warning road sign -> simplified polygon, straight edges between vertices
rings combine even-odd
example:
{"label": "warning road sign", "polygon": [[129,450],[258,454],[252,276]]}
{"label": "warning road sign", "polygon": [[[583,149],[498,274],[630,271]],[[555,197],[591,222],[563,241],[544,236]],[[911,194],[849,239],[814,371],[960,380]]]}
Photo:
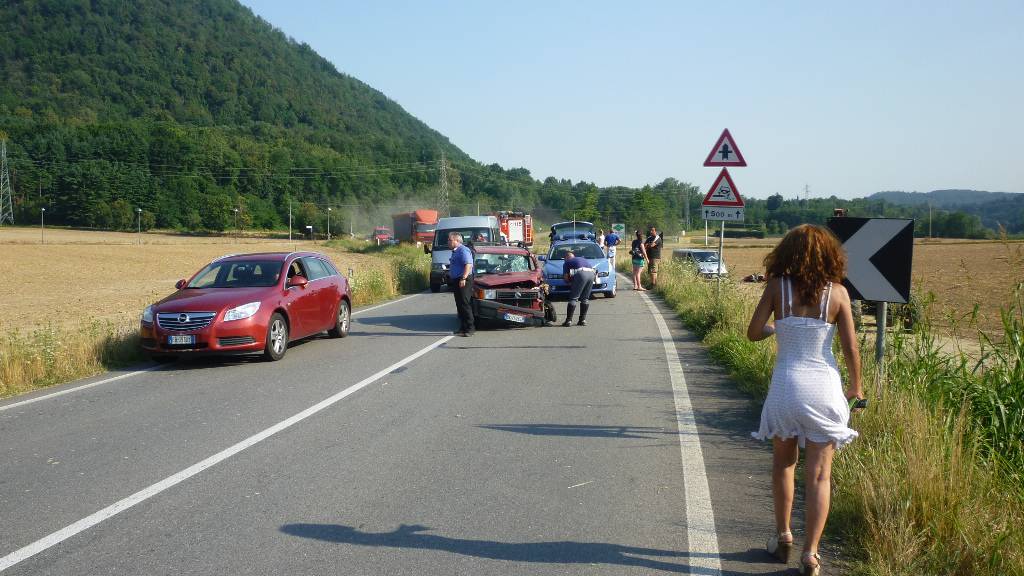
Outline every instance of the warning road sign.
{"label": "warning road sign", "polygon": [[744,202],[741,197],[726,168],[723,168],[715,182],[710,189],[702,203],[703,207],[744,207]]}
{"label": "warning road sign", "polygon": [[853,299],[883,302],[907,303],[910,296],[914,220],[907,219],[835,217],[827,220],[828,226],[842,242],[848,258],[847,275],[843,282]]}
{"label": "warning road sign", "polygon": [[736,145],[728,129],[725,129],[705,161],[703,166],[710,167],[742,167],[747,166],[742,154]]}

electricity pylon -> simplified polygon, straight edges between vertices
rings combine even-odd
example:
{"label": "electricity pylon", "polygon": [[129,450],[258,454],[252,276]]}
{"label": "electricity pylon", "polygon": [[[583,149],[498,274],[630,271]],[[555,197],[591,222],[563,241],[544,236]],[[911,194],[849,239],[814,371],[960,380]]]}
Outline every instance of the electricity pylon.
{"label": "electricity pylon", "polygon": [[7,223],[14,225],[14,219],[12,197],[12,191],[9,178],[9,172],[6,153],[6,140],[0,140],[0,225]]}

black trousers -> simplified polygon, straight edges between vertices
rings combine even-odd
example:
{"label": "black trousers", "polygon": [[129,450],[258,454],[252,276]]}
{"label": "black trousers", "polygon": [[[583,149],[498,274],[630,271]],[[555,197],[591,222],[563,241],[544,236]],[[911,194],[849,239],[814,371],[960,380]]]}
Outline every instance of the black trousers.
{"label": "black trousers", "polygon": [[458,280],[453,280],[450,284],[454,297],[458,316],[460,324],[460,331],[471,332],[475,332],[474,319],[471,302],[472,296],[472,278],[466,280],[465,285],[460,288]]}

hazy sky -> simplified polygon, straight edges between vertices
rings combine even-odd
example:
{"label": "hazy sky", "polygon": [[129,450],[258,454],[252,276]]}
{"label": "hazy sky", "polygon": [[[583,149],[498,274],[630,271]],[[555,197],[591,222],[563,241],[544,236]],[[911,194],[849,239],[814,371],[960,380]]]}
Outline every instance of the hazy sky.
{"label": "hazy sky", "polygon": [[243,0],[253,11],[297,41],[306,42],[338,68],[383,92],[480,162],[527,168],[538,180],[550,176],[610,185],[637,186],[673,177],[708,189],[719,170],[701,166],[723,128],[729,128],[749,166],[730,170],[741,195],[763,198],[778,191],[788,198],[803,194],[808,184],[811,196],[861,197],[880,190],[925,191],[948,188],[1024,192],[1024,30],[1024,0],[997,2],[719,2],[527,1]]}

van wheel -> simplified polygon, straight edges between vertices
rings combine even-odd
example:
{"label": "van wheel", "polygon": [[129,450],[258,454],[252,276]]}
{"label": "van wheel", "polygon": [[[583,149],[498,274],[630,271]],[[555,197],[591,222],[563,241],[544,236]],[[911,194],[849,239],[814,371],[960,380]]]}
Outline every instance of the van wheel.
{"label": "van wheel", "polygon": [[341,299],[338,306],[338,312],[335,325],[328,331],[328,335],[333,338],[343,338],[347,336],[349,331],[351,317],[351,313],[348,301],[344,299]]}
{"label": "van wheel", "polygon": [[274,313],[271,318],[269,323],[264,354],[265,358],[271,361],[277,361],[284,357],[287,350],[288,342],[288,326],[283,316],[279,313]]}
{"label": "van wheel", "polygon": [[617,290],[617,286],[613,287],[611,291],[607,292],[604,293],[605,298],[614,298],[616,295]]}

